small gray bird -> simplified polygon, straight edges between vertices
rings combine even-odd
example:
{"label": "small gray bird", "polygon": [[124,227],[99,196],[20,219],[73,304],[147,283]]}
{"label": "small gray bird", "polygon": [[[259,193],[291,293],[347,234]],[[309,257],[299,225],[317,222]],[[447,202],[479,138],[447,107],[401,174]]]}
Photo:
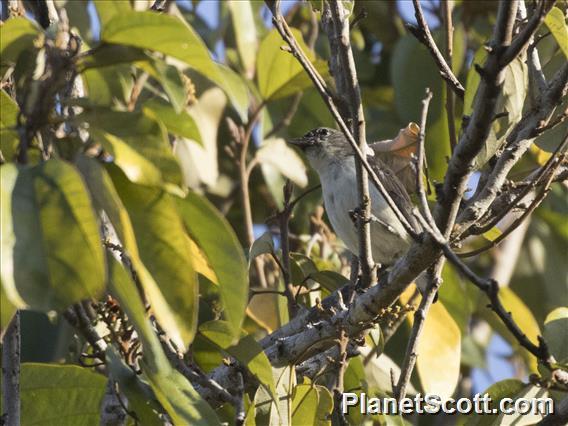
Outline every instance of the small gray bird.
{"label": "small gray bird", "polygon": [[[328,128],[317,128],[310,131],[300,138],[289,141],[304,152],[311,165],[317,172],[320,178],[326,211],[335,232],[353,254],[359,255],[358,232],[350,213],[359,207],[354,151],[341,131]],[[369,181],[369,190],[372,203],[371,232],[371,243],[373,259],[384,267],[392,265],[410,246],[411,238],[383,197],[371,181]],[[402,184],[393,172],[379,160],[378,156],[369,148],[367,160],[391,197],[410,224],[419,232],[420,228],[411,213],[413,206],[408,194]]]}

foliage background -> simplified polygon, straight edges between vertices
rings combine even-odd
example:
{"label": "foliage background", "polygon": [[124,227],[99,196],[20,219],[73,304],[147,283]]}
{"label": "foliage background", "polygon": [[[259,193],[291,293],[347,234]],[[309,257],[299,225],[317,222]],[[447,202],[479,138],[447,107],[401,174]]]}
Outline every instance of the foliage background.
{"label": "foliage background", "polygon": [[[250,132],[251,142],[244,159],[253,166],[248,186],[256,251],[263,261],[268,287],[281,290],[281,276],[269,252],[280,253],[279,227],[267,220],[282,206],[285,179],[293,181],[295,197],[319,182],[299,154],[283,142],[318,126],[334,127],[330,114],[293,57],[281,49],[282,39],[272,28],[269,11],[263,2],[178,1],[171,4],[169,15],[146,11],[153,2],[55,1],[56,6],[65,10],[72,30],[83,41],[73,66],[82,82],[82,93],[69,93],[64,68],[46,77],[58,90],[54,94],[42,85],[40,56],[61,48],[57,23],[44,32],[28,16],[7,20],[2,27],[2,171],[2,330],[7,326],[15,307],[21,308],[22,362],[77,365],[81,353],[92,350],[60,314],[71,304],[89,297],[99,301],[92,314],[97,321],[110,312],[105,294],[110,290],[137,329],[144,346],[158,351],[143,370],[162,407],[173,404],[174,417],[191,415],[176,409],[167,384],[181,380],[164,358],[128,270],[114,260],[121,252],[99,243],[102,209],[114,228],[102,237],[112,241],[115,232],[161,326],[182,349],[191,344],[191,360],[207,373],[220,364],[227,353],[244,362],[253,340],[234,341],[243,331],[257,339],[288,322],[285,298],[275,294],[254,294],[249,304],[247,260],[251,231],[241,197],[240,148],[228,119]],[[404,29],[404,21],[413,20],[408,2],[368,2],[356,2],[352,16],[368,13],[351,32],[370,140],[391,139],[410,122],[419,122],[420,100],[427,86],[434,92],[426,133],[426,151],[432,185],[443,180],[451,151],[445,109],[446,87],[426,48]],[[527,382],[529,374],[538,372],[535,358],[521,350],[486,307],[484,297],[447,265],[439,301],[430,312],[413,381],[415,389],[447,395],[470,395],[508,377]],[[485,275],[500,274],[503,300],[530,339],[547,332],[546,318],[553,310],[565,325],[568,296],[566,186],[560,184],[508,242],[470,260],[471,267]],[[344,281],[335,274],[327,282],[317,270],[348,274],[348,258],[325,223],[319,190],[304,196],[291,218],[292,282],[324,289],[301,297],[308,307]],[[456,129],[477,88],[472,64],[488,39],[495,21],[496,2],[455,2],[453,71],[466,86],[465,103],[456,101]],[[351,359],[344,386],[382,394],[390,392],[390,368],[401,364],[411,325],[407,318],[397,330],[379,358],[360,356]],[[62,399],[57,392],[39,395],[31,390],[40,383],[56,388],[89,381],[97,400],[104,394],[105,381],[87,369],[69,368],[61,371],[41,364],[24,364],[22,378],[23,419],[29,423],[43,411],[25,404],[26,398],[41,398],[46,406]],[[308,3],[282,2],[289,23],[312,50],[316,66],[325,73],[329,50],[326,35],[314,30],[314,13]],[[540,165],[567,134],[566,122],[536,140],[529,154],[513,170],[512,177],[523,177]],[[525,69],[519,64],[510,66],[506,108],[512,121],[530,96]],[[567,60],[561,37],[555,32],[538,43],[544,72],[548,79]],[[324,390],[312,399],[300,385],[293,399],[297,425],[322,408]],[[31,126],[28,167],[10,166],[18,159],[18,110]],[[267,359],[261,357],[250,370],[268,388],[276,392]],[[108,348],[106,360],[121,388],[130,370]],[[435,39],[442,44],[439,2],[425,2]],[[85,392],[76,390],[77,399],[58,410],[60,419],[87,403]],[[508,381],[504,393],[525,394],[533,390]],[[260,288],[258,273],[251,267],[250,288]],[[222,419],[233,419],[228,405],[215,413]],[[382,346],[380,333],[374,333],[367,347]],[[479,237],[470,241],[464,251],[487,243]],[[488,142],[483,164],[492,156],[496,145]],[[556,3],[564,27],[565,1]],[[567,339],[561,330],[547,331],[555,339]],[[566,360],[566,345],[558,344],[560,361]],[[553,29],[549,21],[538,31],[542,36]],[[33,108],[34,102],[47,105],[48,113]],[[37,275],[18,276],[18,271],[33,271]],[[52,149],[42,154],[41,140]],[[15,273],[5,265],[13,258]],[[437,422],[424,417],[420,424]],[[116,345],[116,335],[106,339]],[[384,416],[375,421],[391,422]]]}

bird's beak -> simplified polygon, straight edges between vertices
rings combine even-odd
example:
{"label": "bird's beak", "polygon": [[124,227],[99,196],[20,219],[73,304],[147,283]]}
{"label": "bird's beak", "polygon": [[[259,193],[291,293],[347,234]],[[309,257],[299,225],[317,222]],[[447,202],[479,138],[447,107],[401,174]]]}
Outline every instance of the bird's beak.
{"label": "bird's beak", "polygon": [[292,145],[296,146],[302,150],[303,150],[310,145],[309,141],[302,137],[303,138],[296,138],[288,140],[287,142]]}

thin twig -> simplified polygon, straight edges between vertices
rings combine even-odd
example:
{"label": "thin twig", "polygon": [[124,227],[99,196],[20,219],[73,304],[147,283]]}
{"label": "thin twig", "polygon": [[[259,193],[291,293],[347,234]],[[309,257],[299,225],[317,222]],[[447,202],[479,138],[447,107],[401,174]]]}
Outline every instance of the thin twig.
{"label": "thin twig", "polygon": [[[442,13],[444,25],[445,41],[445,56],[446,62],[451,67],[452,63],[453,49],[453,32],[454,30],[452,18],[453,4],[453,0],[442,0]],[[446,110],[448,125],[448,129],[451,152],[453,152],[457,143],[457,138],[455,124],[454,99],[454,93],[450,82],[446,81],[446,102],[445,106]]]}
{"label": "thin twig", "polygon": [[[273,19],[273,24],[284,40],[290,46],[291,52],[298,60],[305,70],[328,107],[332,115],[355,153],[368,173],[371,180],[395,214],[407,232],[416,241],[418,237],[416,232],[402,213],[396,204],[392,199],[376,174],[373,170],[363,154],[360,150],[349,129],[342,118],[321,76],[303,52],[279,10],[272,8],[274,16]],[[273,5],[269,3],[269,8]]]}
{"label": "thin twig", "polygon": [[425,190],[424,185],[423,169],[425,158],[425,149],[424,145],[425,139],[425,134],[429,104],[433,95],[428,87],[426,90],[426,96],[422,101],[422,109],[419,135],[418,139],[417,156],[416,189],[420,205],[422,215],[429,223],[431,227],[435,227],[436,225],[429,207]]}
{"label": "thin twig", "polygon": [[[480,254],[495,247],[508,237],[540,204],[544,199],[550,190],[550,186],[553,181],[554,172],[551,172],[540,193],[517,219],[504,231],[496,238],[486,245],[480,248],[464,253],[459,254],[460,258],[465,258],[475,256]],[[558,161],[557,166],[560,164]]]}
{"label": "thin twig", "polygon": [[419,41],[423,43],[427,47],[434,59],[440,71],[441,77],[448,83],[448,87],[452,89],[456,93],[459,98],[463,100],[465,92],[465,89],[453,73],[451,69],[438,48],[433,38],[423,13],[419,0],[413,0],[415,15],[418,24],[418,28],[408,24],[407,27]]}
{"label": "thin twig", "polygon": [[288,311],[290,319],[296,316],[298,310],[298,306],[294,292],[294,286],[291,281],[290,262],[289,237],[289,224],[292,208],[290,201],[292,194],[293,186],[290,180],[287,180],[283,188],[284,204],[283,210],[279,214],[279,222],[281,237],[282,258],[280,266],[281,268],[285,286],[284,290],[288,303]]}
{"label": "thin twig", "polygon": [[332,388],[334,399],[334,408],[333,417],[335,421],[334,424],[338,424],[342,426],[349,424],[346,419],[341,405],[342,397],[344,390],[344,376],[347,365],[347,349],[349,342],[349,337],[343,328],[341,328],[338,341],[338,356],[336,362],[337,369],[334,384]]}
{"label": "thin twig", "polygon": [[444,258],[440,258],[433,267],[428,270],[428,275],[429,281],[428,286],[417,310],[414,315],[414,321],[412,331],[407,345],[405,357],[401,369],[400,376],[393,392],[395,398],[400,402],[406,395],[406,389],[411,377],[414,366],[418,357],[417,349],[421,333],[423,329],[426,317],[442,282],[441,274],[444,263]]}

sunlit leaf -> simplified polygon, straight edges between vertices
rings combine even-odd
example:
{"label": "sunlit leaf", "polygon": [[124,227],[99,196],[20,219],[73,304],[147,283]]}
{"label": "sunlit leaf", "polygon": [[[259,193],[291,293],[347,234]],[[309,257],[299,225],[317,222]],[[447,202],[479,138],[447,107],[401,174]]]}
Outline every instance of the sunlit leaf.
{"label": "sunlit leaf", "polygon": [[248,274],[243,250],[234,232],[224,217],[204,198],[194,193],[189,193],[184,200],[177,199],[176,204],[188,233],[201,249],[205,255],[218,280],[225,317],[231,326],[234,337],[238,335],[243,321],[248,300]]}
{"label": "sunlit leaf", "polygon": [[111,175],[118,194],[127,210],[132,223],[140,255],[142,261],[156,281],[175,318],[177,326],[183,339],[184,347],[192,341],[197,324],[198,288],[197,276],[192,265],[189,243],[185,236],[184,223],[176,208],[176,203],[172,196],[161,190],[130,183],[121,173],[112,172]]}
{"label": "sunlit leaf", "polygon": [[331,426],[331,413],[333,409],[333,398],[331,392],[327,388],[323,386],[315,385],[315,388],[318,394],[318,403],[315,422],[316,426]]}
{"label": "sunlit leaf", "polygon": [[305,165],[298,154],[290,147],[286,143],[282,138],[272,138],[264,141],[256,153],[256,158],[260,161],[261,165],[268,165],[276,169],[280,173],[296,184],[301,187],[305,187],[308,181]]}
{"label": "sunlit leaf", "polygon": [[115,111],[104,108],[89,108],[76,118],[77,122],[89,122],[89,130],[94,140],[102,145],[113,158],[114,163],[118,165],[132,182],[156,186],[160,186],[166,183],[181,184],[181,170],[169,144],[165,127],[158,121],[141,113],[134,113]]}
{"label": "sunlit leaf", "polygon": [[[488,405],[490,410],[494,409],[497,410],[498,404],[503,398],[512,397],[520,392],[525,388],[525,384],[519,380],[515,379],[507,379],[495,383],[483,392],[482,395],[488,395],[489,401]],[[480,415],[476,415],[468,419],[466,426],[482,426],[497,425],[496,421],[498,416],[496,412],[494,415],[488,414]]]}
{"label": "sunlit leaf", "polygon": [[243,0],[233,1],[228,2],[228,7],[231,13],[233,27],[236,37],[236,43],[240,59],[247,76],[252,77],[254,70],[257,46],[257,35],[252,6],[250,1],[241,1]]}
{"label": "sunlit leaf", "polygon": [[[276,30],[272,30],[261,43],[259,48],[257,60],[257,76],[259,92],[265,100],[273,100],[288,96],[311,86],[311,81],[296,58],[290,53],[282,50],[280,47],[286,44]],[[325,75],[327,74],[327,64],[316,61],[314,53],[305,45],[301,32],[293,27],[291,30],[298,43],[311,62],[315,62],[316,67]]]}
{"label": "sunlit leaf", "polygon": [[3,90],[0,90],[0,148],[6,161],[11,161],[14,159],[19,141],[18,133],[16,129],[17,121],[17,116],[19,112],[18,104]]}
{"label": "sunlit leaf", "polygon": [[127,12],[116,16],[103,27],[101,38],[104,42],[128,45],[160,52],[180,60],[222,88],[227,94],[235,108],[242,118],[246,120],[246,114],[248,101],[245,88],[243,93],[243,84],[236,85],[238,77],[228,69],[221,67],[212,60],[205,45],[199,36],[189,24],[173,16],[165,14],[158,14],[150,11],[144,12]]}
{"label": "sunlit leaf", "polygon": [[295,387],[292,402],[292,424],[305,425],[315,425],[318,405],[318,392],[314,386],[302,384]]}
{"label": "sunlit leaf", "polygon": [[0,336],[3,336],[4,332],[11,320],[17,309],[8,298],[1,280],[0,281]]}
{"label": "sunlit leaf", "polygon": [[109,2],[106,0],[94,0],[94,4],[103,29],[106,25],[113,17],[118,16],[132,11],[132,8],[129,2],[121,1],[115,1]]}
{"label": "sunlit leaf", "polygon": [[291,415],[291,400],[296,383],[294,369],[289,366],[279,368],[272,368],[274,382],[276,386],[278,398],[278,404],[277,406],[272,396],[264,386],[259,387],[255,395],[254,402],[256,410],[256,422],[260,425],[274,425],[289,424],[289,419]]}
{"label": "sunlit leaf", "polygon": [[568,59],[568,27],[566,23],[565,15],[559,7],[553,7],[548,14],[547,13],[544,19],[544,22],[551,32],[556,40],[560,48]]}
{"label": "sunlit leaf", "polygon": [[[425,320],[417,349],[417,368],[421,383],[426,393],[431,393],[439,396],[444,400],[452,396],[457,385],[460,374],[461,340],[461,331],[440,300],[436,303],[432,304]],[[407,303],[410,292],[406,292],[401,298],[401,303]],[[407,316],[409,323],[413,324],[413,316]]]}
{"label": "sunlit leaf", "polygon": [[88,193],[78,172],[68,163],[53,159],[33,167],[18,168],[10,163],[1,167],[2,229],[2,283],[9,300],[18,307],[28,306],[40,310],[64,309],[75,302],[100,295],[105,285],[105,267],[98,226]]}
{"label": "sunlit leaf", "polygon": [[220,121],[226,106],[226,98],[221,90],[217,88],[213,88],[204,92],[197,103],[188,108],[188,112],[196,124],[202,141],[202,146],[197,145],[195,140],[182,138],[177,140],[174,152],[180,163],[182,168],[184,183],[191,188],[199,188],[204,184],[210,187],[214,186],[219,178],[218,149],[217,135]]}

